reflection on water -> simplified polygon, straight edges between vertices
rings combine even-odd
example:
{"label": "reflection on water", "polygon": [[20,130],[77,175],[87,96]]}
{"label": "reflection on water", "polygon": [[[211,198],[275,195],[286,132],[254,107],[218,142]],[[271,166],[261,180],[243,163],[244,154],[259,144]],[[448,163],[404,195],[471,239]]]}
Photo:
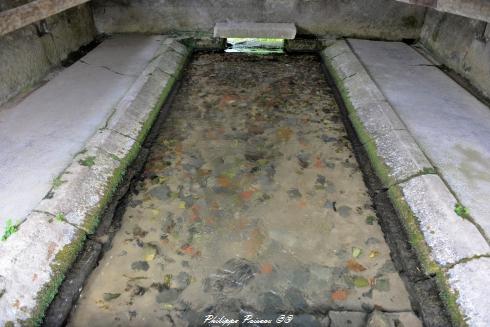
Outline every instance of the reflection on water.
{"label": "reflection on water", "polygon": [[264,54],[283,53],[284,39],[257,38],[227,38],[227,47],[225,52],[237,52],[255,54]]}

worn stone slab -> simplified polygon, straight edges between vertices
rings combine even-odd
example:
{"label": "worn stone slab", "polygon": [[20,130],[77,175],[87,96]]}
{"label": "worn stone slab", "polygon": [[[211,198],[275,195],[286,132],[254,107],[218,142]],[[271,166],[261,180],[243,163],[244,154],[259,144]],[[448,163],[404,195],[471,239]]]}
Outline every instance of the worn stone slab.
{"label": "worn stone slab", "polygon": [[88,140],[99,128],[103,127],[116,105],[135,81],[135,75],[140,73],[152,58],[159,46],[157,41],[165,37],[119,35],[105,41],[83,58],[87,63],[78,62],[62,71],[48,83],[36,90],[17,104],[0,108],[0,186],[0,232],[5,227],[5,221],[9,218],[16,222],[23,221],[28,214],[50,190],[53,181],[70,163],[76,153],[80,151]]}
{"label": "worn stone slab", "polygon": [[490,254],[490,247],[486,241],[473,224],[468,220],[457,215],[454,210],[457,201],[447,188],[441,179],[437,175],[431,174],[417,177],[412,179],[407,182],[400,185],[404,199],[407,203],[418,221],[426,242],[431,249],[433,260],[441,265],[453,264],[465,258],[479,255]]}
{"label": "worn stone slab", "polygon": [[[359,108],[368,107],[373,104],[386,103],[386,99],[380,91],[379,89],[366,72],[361,70],[356,73],[352,73],[343,79],[343,84],[346,92],[349,97],[349,101],[357,111]],[[334,67],[335,66],[335,62],[333,62]],[[350,74],[348,72],[343,74]],[[338,61],[342,58],[340,58],[336,61]]]}
{"label": "worn stone slab", "polygon": [[53,291],[47,287],[52,283],[59,283],[62,277],[63,269],[67,268],[76,257],[78,248],[82,243],[85,237],[84,233],[70,224],[56,220],[53,216],[42,213],[31,213],[20,229],[9,238],[7,242],[0,243],[0,298],[0,323],[3,327],[9,321],[18,325],[23,322],[27,325],[35,325],[31,319],[41,317],[43,306],[48,305],[49,293]]}
{"label": "worn stone slab", "polygon": [[347,326],[354,327],[365,327],[367,319],[367,314],[363,312],[339,311],[330,311],[329,313],[330,323],[330,327],[343,327]]}
{"label": "worn stone slab", "polygon": [[185,56],[186,55],[189,53],[189,49],[183,44],[179,42],[176,39],[172,38],[167,38],[163,43],[164,46],[168,46],[169,49],[173,50],[178,53]]}
{"label": "worn stone slab", "polygon": [[361,98],[356,97],[350,100],[355,106],[356,110],[349,115],[356,118],[363,122],[363,126],[373,139],[389,131],[395,131],[406,130],[405,126],[394,111],[388,102],[384,100],[369,102]]}
{"label": "worn stone slab", "polygon": [[[141,35],[131,34],[122,36],[121,35],[111,36],[98,47],[83,57],[80,61],[90,65],[103,68],[121,75],[129,75],[138,77],[165,41],[166,37],[160,35],[154,36],[141,37]],[[138,48],[138,51],[133,50]]]}
{"label": "worn stone slab", "polygon": [[463,205],[469,208],[470,215],[483,229],[488,237],[490,234],[490,161],[490,109],[436,67],[426,65],[430,63],[417,52],[404,43],[360,40],[348,40],[354,51],[363,63],[376,83],[422,149]]}
{"label": "worn stone slab", "polygon": [[107,128],[137,140],[145,124],[155,110],[162,104],[162,100],[169,92],[176,78],[185,64],[190,51],[189,50],[178,52],[173,48],[169,47],[163,47],[163,49],[143,73],[130,90],[127,95],[118,105],[114,114],[108,121]]}
{"label": "worn stone slab", "polygon": [[[395,181],[402,184],[390,187],[390,195],[406,221],[410,233],[418,234],[420,230],[425,240],[419,249],[425,269],[432,271],[431,261],[435,261],[439,266],[450,265],[471,257],[489,254],[489,244],[473,221],[465,220],[454,212],[457,201],[444,182],[436,174],[417,176],[414,172],[425,174],[433,170],[432,163],[461,201],[470,208],[470,214],[485,231],[490,224],[485,210],[490,209],[487,201],[490,184],[488,177],[490,152],[488,148],[490,111],[425,59],[405,44],[359,40],[348,40],[355,53],[366,68],[355,73],[357,66],[348,46],[340,41],[323,51],[322,55],[338,84],[349,110],[349,115],[378,173],[385,184]],[[477,308],[477,297],[467,297],[466,307]],[[402,196],[397,195],[401,187]]]}
{"label": "worn stone slab", "polygon": [[321,55],[324,60],[328,62],[332,61],[335,57],[341,54],[346,53],[352,52],[348,45],[345,41],[341,40],[338,40],[330,44],[322,51],[321,50]]}
{"label": "worn stone slab", "polygon": [[[337,75],[341,80],[345,80],[346,78],[351,77],[357,74],[361,75],[363,77],[367,75],[364,68],[350,48],[348,44],[344,41],[340,40],[325,48],[321,53],[323,58],[332,64],[335,68]],[[377,89],[376,92],[380,93]]]}
{"label": "worn stone slab", "polygon": [[349,110],[349,116],[357,130],[360,138],[371,156],[378,156],[387,168],[387,172],[380,167],[378,173],[385,184],[388,186],[394,183],[400,182],[425,170],[432,169],[432,166],[411,136],[406,130],[405,126],[357,58],[345,41],[339,41],[327,48],[321,53],[336,78]]}
{"label": "worn stone slab", "polygon": [[[109,127],[104,123],[73,158],[71,163],[59,176],[46,197],[40,201],[35,210],[21,226],[18,231],[5,242],[0,244],[0,290],[5,289],[7,293],[12,289],[18,290],[0,296],[0,323],[5,316],[6,322],[12,319],[18,324],[23,320],[36,318],[42,314],[52,295],[67,269],[76,256],[86,234],[93,232],[98,223],[99,216],[105,207],[131,159],[140,146],[139,140],[144,133],[144,129],[153,122],[152,117],[156,114],[173,83],[169,83],[171,77],[161,69],[163,58],[178,58],[179,62],[174,69],[181,69],[185,62],[182,48],[172,42],[166,42],[157,50],[163,50],[150,59],[150,63],[128,91],[111,112],[111,119],[117,122],[129,122],[134,116],[139,114],[140,120],[136,121],[138,127],[131,130],[133,138]],[[96,56],[92,56],[91,63],[83,64],[88,69],[105,64]],[[116,60],[113,66],[102,69],[108,72],[123,64]],[[124,73],[130,73],[137,70],[129,63]],[[62,251],[63,256],[59,259],[56,255],[64,246],[68,249]],[[51,264],[57,260],[63,260],[57,267]],[[40,281],[29,285],[28,278]],[[8,306],[1,306],[3,300],[10,301]],[[47,246],[48,256],[43,254]],[[40,272],[41,276],[35,275],[36,270]],[[46,290],[46,285],[52,287]]]}
{"label": "worn stone slab", "polygon": [[478,258],[456,265],[448,271],[449,284],[453,290],[457,292],[458,296],[457,303],[462,311],[466,316],[468,325],[478,327],[488,326],[490,319],[490,284],[488,280],[490,269],[490,258]]}
{"label": "worn stone slab", "polygon": [[[135,145],[136,141],[115,131],[107,129],[102,129],[97,131],[87,144],[85,145],[85,149],[95,149],[103,151],[114,159],[116,159],[120,161],[126,157],[131,150]],[[96,152],[93,156],[97,156]]]}
{"label": "worn stone slab", "polygon": [[244,22],[228,22],[224,23],[216,23],[214,27],[214,37],[229,38],[271,38],[294,39],[296,35],[296,26],[292,23],[266,23]]}
{"label": "worn stone slab", "polygon": [[322,41],[318,39],[294,39],[290,40],[285,40],[284,44],[284,48],[286,52],[316,52],[322,49],[323,47]]}
{"label": "worn stone slab", "polygon": [[[371,153],[371,145],[375,145],[377,155],[388,168],[388,178],[384,181],[387,187],[394,183],[398,183],[418,174],[433,170],[432,166],[418,146],[409,132],[405,130],[393,130],[382,133],[382,120],[379,120],[376,125],[381,132],[375,132],[374,140],[363,145]],[[363,124],[368,127],[369,119]]]}
{"label": "worn stone slab", "polygon": [[[97,222],[97,216],[107,200],[108,194],[121,173],[122,160],[126,158],[135,147],[139,147],[140,136],[151,116],[159,106],[173,84],[173,80],[163,70],[168,67],[175,75],[185,62],[185,56],[175,51],[185,52],[175,44],[167,41],[159,50],[156,56],[117,105],[105,128],[97,132],[85,146],[83,151],[76,156],[72,163],[60,177],[61,185],[51,190],[49,197],[41,201],[36,210],[48,212],[55,215],[62,212],[68,222],[88,232],[92,231]],[[86,160],[93,160],[93,165],[87,166]]]}
{"label": "worn stone slab", "polygon": [[87,148],[83,152],[77,155],[70,166],[59,177],[61,184],[57,187],[53,187],[47,197],[43,199],[35,209],[44,212],[48,212],[53,215],[62,214],[68,222],[88,232],[92,232],[97,223],[98,215],[105,204],[104,201],[110,191],[112,184],[112,180],[118,169],[120,164],[119,159],[104,151],[97,148]]}

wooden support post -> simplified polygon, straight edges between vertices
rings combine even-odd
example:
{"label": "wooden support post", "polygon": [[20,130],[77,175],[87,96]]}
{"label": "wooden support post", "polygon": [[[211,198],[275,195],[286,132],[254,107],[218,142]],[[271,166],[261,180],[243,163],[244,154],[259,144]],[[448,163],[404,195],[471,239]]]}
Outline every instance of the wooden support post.
{"label": "wooden support post", "polygon": [[64,11],[71,8],[90,1],[91,0],[34,0],[26,4],[6,11],[0,12],[0,36],[11,32],[33,23]]}

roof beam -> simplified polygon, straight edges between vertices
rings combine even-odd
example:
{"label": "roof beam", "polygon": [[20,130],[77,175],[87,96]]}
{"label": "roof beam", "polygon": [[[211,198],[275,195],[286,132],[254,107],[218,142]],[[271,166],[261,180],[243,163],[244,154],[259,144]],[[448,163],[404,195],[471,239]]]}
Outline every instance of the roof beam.
{"label": "roof beam", "polygon": [[26,4],[6,11],[0,12],[0,36],[11,32],[38,21],[49,17],[71,8],[90,1],[91,0],[34,0]]}

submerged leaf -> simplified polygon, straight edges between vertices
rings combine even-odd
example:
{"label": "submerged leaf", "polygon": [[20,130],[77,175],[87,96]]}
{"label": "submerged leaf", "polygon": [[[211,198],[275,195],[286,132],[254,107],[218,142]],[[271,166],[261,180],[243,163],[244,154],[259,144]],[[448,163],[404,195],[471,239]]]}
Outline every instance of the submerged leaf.
{"label": "submerged leaf", "polygon": [[110,301],[117,298],[122,294],[119,293],[104,293],[103,296],[104,301]]}
{"label": "submerged leaf", "polygon": [[352,257],[357,258],[362,254],[362,249],[361,249],[357,247],[353,247],[352,250]]}
{"label": "submerged leaf", "polygon": [[354,284],[356,288],[362,288],[367,287],[369,286],[369,282],[366,278],[362,277],[355,277],[354,280]]}
{"label": "submerged leaf", "polygon": [[361,272],[366,270],[366,268],[362,265],[356,261],[352,259],[347,262],[347,268],[352,271],[357,272]]}

